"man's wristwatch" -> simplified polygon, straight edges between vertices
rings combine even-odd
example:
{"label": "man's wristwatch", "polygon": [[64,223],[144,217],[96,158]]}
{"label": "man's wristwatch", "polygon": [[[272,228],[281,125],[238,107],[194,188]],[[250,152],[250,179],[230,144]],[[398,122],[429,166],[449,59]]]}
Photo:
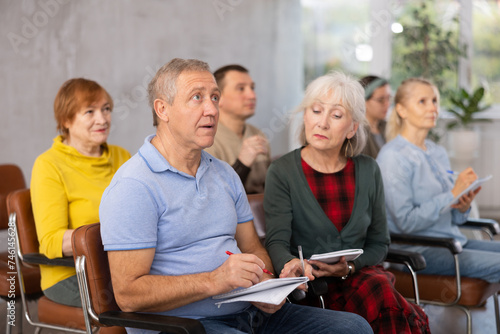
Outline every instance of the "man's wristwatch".
{"label": "man's wristwatch", "polygon": [[347,263],[348,269],[348,273],[344,276],[341,277],[342,280],[345,280],[346,279],[351,275],[353,268],[352,264],[349,262]]}

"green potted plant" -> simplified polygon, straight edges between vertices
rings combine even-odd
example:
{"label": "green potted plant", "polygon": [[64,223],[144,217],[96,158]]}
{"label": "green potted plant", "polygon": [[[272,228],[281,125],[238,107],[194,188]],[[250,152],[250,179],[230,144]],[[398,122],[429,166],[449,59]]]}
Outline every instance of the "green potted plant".
{"label": "green potted plant", "polygon": [[453,114],[456,119],[447,124],[447,129],[453,129],[457,127],[461,127],[465,129],[470,129],[470,124],[477,122],[487,122],[491,120],[487,119],[474,117],[479,113],[490,107],[490,105],[481,106],[481,101],[484,97],[485,89],[482,87],[478,87],[474,92],[470,93],[461,87],[455,94],[450,96],[448,100],[452,107],[448,111]]}
{"label": "green potted plant", "polygon": [[466,45],[459,41],[459,16],[454,14],[445,26],[439,18],[437,0],[422,0],[409,2],[404,11],[397,19],[402,25],[404,29],[401,33],[395,34],[393,38],[391,84],[397,87],[400,82],[409,77],[421,77],[431,80],[439,89],[442,98],[446,100],[456,86],[458,64],[459,58],[466,55]]}
{"label": "green potted plant", "polygon": [[471,126],[475,123],[491,121],[487,119],[477,117],[478,113],[482,112],[490,106],[481,103],[486,90],[482,87],[478,87],[475,91],[469,93],[466,89],[461,88],[449,97],[448,101],[451,106],[448,110],[455,118],[446,124],[446,128],[449,130],[448,135],[448,144],[450,152],[450,157],[457,170],[462,170],[471,165],[476,157],[479,149],[480,141],[480,133]]}

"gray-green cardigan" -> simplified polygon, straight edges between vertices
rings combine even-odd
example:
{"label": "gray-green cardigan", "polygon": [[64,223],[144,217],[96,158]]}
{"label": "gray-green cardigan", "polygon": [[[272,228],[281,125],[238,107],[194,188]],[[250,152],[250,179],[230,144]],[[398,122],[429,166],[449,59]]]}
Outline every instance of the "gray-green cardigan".
{"label": "gray-green cardigan", "polygon": [[386,218],[384,192],[380,171],[377,164],[372,158],[362,155],[353,157],[355,168],[355,198],[351,218],[340,233],[326,215],[314,196],[307,182],[301,166],[301,149],[297,149],[285,155],[272,163],[267,173],[265,191],[264,204],[266,223],[266,247],[272,260],[275,270],[279,273],[287,262],[298,256],[297,246],[302,245],[305,259],[313,254],[329,252],[347,249],[363,249],[364,253],[353,262],[357,270],[365,266],[376,265],[385,259],[390,241]]}

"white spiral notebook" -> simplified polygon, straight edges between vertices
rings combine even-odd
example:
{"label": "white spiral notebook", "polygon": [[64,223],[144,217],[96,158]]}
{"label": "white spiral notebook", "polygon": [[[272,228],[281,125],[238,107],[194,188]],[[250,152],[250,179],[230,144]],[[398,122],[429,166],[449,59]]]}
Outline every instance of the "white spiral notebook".
{"label": "white spiral notebook", "polygon": [[255,302],[259,302],[277,305],[281,303],[292,291],[300,285],[306,283],[309,279],[306,277],[290,277],[286,278],[279,278],[266,280],[247,288],[236,289],[230,292],[214,296],[211,298],[218,300],[215,304],[219,306],[222,304],[240,301]]}

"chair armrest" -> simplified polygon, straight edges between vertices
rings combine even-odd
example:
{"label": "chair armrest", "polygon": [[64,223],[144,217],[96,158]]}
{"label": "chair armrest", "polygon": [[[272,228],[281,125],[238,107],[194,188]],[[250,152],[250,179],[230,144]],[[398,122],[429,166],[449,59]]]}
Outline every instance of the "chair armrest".
{"label": "chair armrest", "polygon": [[387,256],[385,261],[392,263],[407,264],[407,263],[411,266],[413,270],[417,271],[422,270],[426,268],[426,262],[424,257],[419,253],[404,250],[396,249],[389,248]]}
{"label": "chair armrest", "polygon": [[402,234],[391,234],[391,243],[399,243],[413,245],[419,245],[433,247],[441,247],[448,248],[453,255],[458,254],[462,252],[462,247],[460,243],[456,239],[452,238],[444,238],[421,236]]}
{"label": "chair armrest", "polygon": [[328,292],[328,285],[327,278],[321,277],[307,282],[308,288],[307,293],[302,290],[296,289],[288,295],[288,299],[293,303],[297,303],[306,298],[306,294],[307,294],[317,297],[324,295]]}
{"label": "chair armrest", "polygon": [[308,281],[308,291],[312,293],[315,296],[320,296],[326,294],[328,291],[328,283],[326,279],[324,278],[316,278],[312,281]]}
{"label": "chair armrest", "polygon": [[28,264],[45,265],[61,266],[70,267],[75,267],[74,258],[72,257],[68,257],[49,259],[45,255],[38,253],[23,254],[23,262]]}
{"label": "chair armrest", "polygon": [[476,219],[469,219],[463,224],[459,226],[462,227],[472,228],[483,229],[487,229],[492,235],[496,235],[500,233],[500,226],[498,222],[492,219],[488,219],[478,218]]}
{"label": "chair armrest", "polygon": [[153,314],[131,312],[111,311],[110,311],[99,314],[99,322],[105,325],[127,327],[144,329],[158,331],[163,331],[169,333],[183,333],[202,334],[206,333],[202,324],[197,320],[193,319],[169,316]]}

